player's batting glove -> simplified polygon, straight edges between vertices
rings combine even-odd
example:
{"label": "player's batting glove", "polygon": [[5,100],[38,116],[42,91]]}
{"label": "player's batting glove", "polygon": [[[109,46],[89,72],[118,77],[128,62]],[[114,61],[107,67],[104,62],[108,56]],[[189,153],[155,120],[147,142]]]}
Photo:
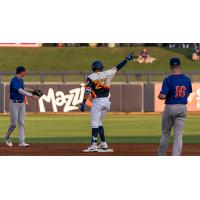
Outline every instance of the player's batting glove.
{"label": "player's batting glove", "polygon": [[81,103],[80,106],[80,111],[83,112],[87,109],[86,108],[85,103]]}
{"label": "player's batting glove", "polygon": [[133,53],[131,53],[127,55],[125,59],[128,61],[132,60],[134,58]]}

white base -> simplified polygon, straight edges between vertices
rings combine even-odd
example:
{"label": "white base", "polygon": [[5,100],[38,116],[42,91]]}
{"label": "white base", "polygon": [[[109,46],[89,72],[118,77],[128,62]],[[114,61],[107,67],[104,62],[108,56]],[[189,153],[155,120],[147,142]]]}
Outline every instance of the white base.
{"label": "white base", "polygon": [[87,149],[86,149],[82,151],[85,152],[97,152],[101,153],[110,152],[114,152],[114,150],[112,149],[102,150],[104,149],[98,149],[98,151],[91,151]]}
{"label": "white base", "polygon": [[84,152],[98,152],[98,148],[96,151],[92,151],[88,149],[82,150]]}
{"label": "white base", "polygon": [[108,149],[104,150],[102,149],[98,149],[98,152],[101,152],[99,153],[104,152],[114,152],[114,150],[112,149]]}

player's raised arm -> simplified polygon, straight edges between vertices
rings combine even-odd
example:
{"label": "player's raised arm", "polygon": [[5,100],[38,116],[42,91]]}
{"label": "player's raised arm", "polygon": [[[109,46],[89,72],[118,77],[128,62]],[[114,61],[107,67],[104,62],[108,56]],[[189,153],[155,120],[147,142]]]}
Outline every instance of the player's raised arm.
{"label": "player's raised arm", "polygon": [[122,61],[113,68],[109,70],[104,71],[107,76],[108,77],[112,80],[119,70],[120,70],[126,65],[128,61],[132,60],[134,58],[133,53],[131,53],[127,55],[123,61]]}
{"label": "player's raised arm", "polygon": [[127,63],[129,61],[133,59],[134,57],[133,58],[133,53],[131,53],[127,55],[123,61],[119,63],[116,67],[117,71],[121,70]]}

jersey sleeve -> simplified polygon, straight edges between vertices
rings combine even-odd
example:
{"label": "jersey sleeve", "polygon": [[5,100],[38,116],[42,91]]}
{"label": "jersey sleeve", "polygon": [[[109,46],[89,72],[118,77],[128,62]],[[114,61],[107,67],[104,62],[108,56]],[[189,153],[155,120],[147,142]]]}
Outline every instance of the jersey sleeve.
{"label": "jersey sleeve", "polygon": [[117,68],[115,67],[109,70],[104,71],[107,77],[111,78],[110,79],[114,78],[114,77],[117,73]]}
{"label": "jersey sleeve", "polygon": [[167,79],[164,79],[162,86],[161,91],[160,93],[164,95],[168,95],[167,94],[169,91],[169,87]]}
{"label": "jersey sleeve", "polygon": [[86,93],[87,92],[91,92],[92,88],[93,88],[94,84],[90,78],[88,76],[85,88]]}

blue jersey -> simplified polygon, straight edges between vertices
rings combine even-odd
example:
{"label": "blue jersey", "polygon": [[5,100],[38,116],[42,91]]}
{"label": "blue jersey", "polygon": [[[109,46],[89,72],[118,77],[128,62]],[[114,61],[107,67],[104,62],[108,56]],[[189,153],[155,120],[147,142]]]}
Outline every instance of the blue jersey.
{"label": "blue jersey", "polygon": [[171,75],[164,79],[161,91],[160,93],[167,96],[166,97],[165,104],[187,104],[187,99],[190,93],[192,93],[192,87],[191,82],[189,78],[183,74],[178,74],[176,75]]}
{"label": "blue jersey", "polygon": [[10,99],[13,100],[24,100],[24,95],[22,95],[21,92],[20,94],[18,90],[21,88],[22,89],[24,89],[24,83],[23,79],[21,79],[16,76],[12,78],[10,84]]}

